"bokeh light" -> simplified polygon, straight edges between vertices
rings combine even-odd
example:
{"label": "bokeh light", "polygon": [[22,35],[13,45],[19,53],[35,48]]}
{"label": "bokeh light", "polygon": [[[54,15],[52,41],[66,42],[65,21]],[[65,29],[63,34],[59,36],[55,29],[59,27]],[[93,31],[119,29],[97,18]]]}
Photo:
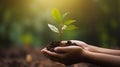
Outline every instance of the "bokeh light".
{"label": "bokeh light", "polygon": [[47,25],[49,23],[54,24],[56,23],[54,19],[52,18],[51,14],[51,10],[54,8],[60,9],[61,13],[67,12],[71,12],[70,13],[67,19],[74,19],[78,22],[74,23],[74,24],[78,26],[80,28],[77,30],[64,32],[63,39],[64,40],[69,40],[73,39],[82,40],[86,42],[91,44],[98,45],[105,47],[115,46],[119,44],[119,37],[120,39],[119,30],[119,15],[120,11],[119,4],[120,2],[117,0],[116,1],[112,0],[18,0],[20,1],[12,0],[1,0],[0,3],[0,40],[1,44],[7,44],[23,46],[27,44],[35,46],[42,46],[48,43],[53,40],[58,40],[58,37],[56,33],[51,32]]}

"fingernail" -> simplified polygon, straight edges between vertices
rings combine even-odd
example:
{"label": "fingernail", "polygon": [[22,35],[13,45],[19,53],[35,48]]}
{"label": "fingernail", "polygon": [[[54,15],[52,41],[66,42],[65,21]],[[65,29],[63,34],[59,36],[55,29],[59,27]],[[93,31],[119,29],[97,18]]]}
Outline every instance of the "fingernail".
{"label": "fingernail", "polygon": [[54,47],[54,51],[57,51],[58,50],[57,46],[55,49]]}

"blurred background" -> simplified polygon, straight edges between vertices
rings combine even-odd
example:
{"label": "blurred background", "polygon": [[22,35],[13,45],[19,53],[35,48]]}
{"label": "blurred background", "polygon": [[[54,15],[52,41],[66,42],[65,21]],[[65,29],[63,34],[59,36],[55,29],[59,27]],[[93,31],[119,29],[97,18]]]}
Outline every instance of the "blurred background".
{"label": "blurred background", "polygon": [[120,0],[0,0],[0,47],[4,47],[17,46],[21,47],[28,46],[33,46],[38,48],[44,46],[46,46],[50,41],[54,40],[58,40],[59,38],[57,34],[52,32],[48,27],[47,24],[49,23],[53,24],[56,23],[52,17],[51,14],[52,9],[55,8],[59,9],[61,13],[70,12],[70,13],[66,19],[74,19],[78,22],[73,23],[80,28],[79,29],[71,31],[65,31],[63,34],[63,40],[73,40],[73,39],[77,40],[81,40],[89,44],[95,45],[103,47],[108,47],[106,48],[112,47],[116,47],[120,46],[120,4]]}

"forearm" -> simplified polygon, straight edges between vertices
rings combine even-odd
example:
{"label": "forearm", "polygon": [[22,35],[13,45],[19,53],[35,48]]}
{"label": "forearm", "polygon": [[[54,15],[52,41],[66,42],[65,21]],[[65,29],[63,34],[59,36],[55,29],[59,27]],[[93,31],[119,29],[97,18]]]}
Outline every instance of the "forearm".
{"label": "forearm", "polygon": [[107,54],[113,55],[120,56],[120,50],[115,50],[111,49],[103,48],[98,47],[89,45],[89,46],[88,50],[92,52],[102,53]]}
{"label": "forearm", "polygon": [[100,65],[114,67],[112,66],[120,67],[120,56],[116,56],[107,54],[98,53],[87,51],[85,51],[84,54],[88,61],[88,63],[91,63]]}

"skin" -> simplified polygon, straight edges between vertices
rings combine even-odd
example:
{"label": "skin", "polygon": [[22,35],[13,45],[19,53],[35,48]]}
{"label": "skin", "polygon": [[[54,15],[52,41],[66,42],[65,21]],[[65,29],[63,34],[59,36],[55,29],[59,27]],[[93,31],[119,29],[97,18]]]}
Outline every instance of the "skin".
{"label": "skin", "polygon": [[[120,50],[117,50],[104,48],[93,46],[81,41],[75,40],[71,40],[73,44],[74,43],[75,43],[79,46],[87,50],[92,52],[101,53],[113,55],[120,56]],[[66,41],[63,41],[64,44]]]}
{"label": "skin", "polygon": [[[77,63],[84,62],[96,64],[103,66],[112,67],[120,67],[120,50],[116,50],[103,48],[98,47],[86,44],[85,42],[75,40],[71,40],[72,43],[76,43],[78,45],[76,46],[72,46],[60,47],[56,47],[54,50],[56,51],[54,52],[49,51],[45,48],[40,51],[46,56],[52,60],[55,61],[62,63],[66,65],[71,65]],[[62,41],[62,45],[63,45],[68,42],[66,41]]]}

